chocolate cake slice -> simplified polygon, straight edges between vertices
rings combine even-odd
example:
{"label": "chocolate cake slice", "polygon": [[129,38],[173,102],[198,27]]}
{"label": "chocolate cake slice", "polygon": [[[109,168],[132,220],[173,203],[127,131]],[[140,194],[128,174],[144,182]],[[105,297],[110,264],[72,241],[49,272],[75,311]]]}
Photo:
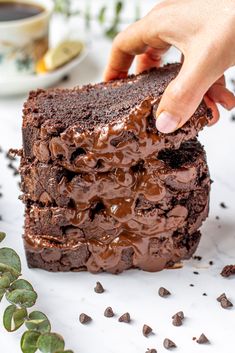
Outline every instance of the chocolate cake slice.
{"label": "chocolate cake slice", "polygon": [[171,266],[182,259],[187,259],[194,253],[200,239],[199,229],[208,214],[210,179],[204,149],[196,139],[197,134],[208,122],[212,114],[203,101],[186,126],[167,136],[156,131],[154,114],[161,96],[168,84],[177,74],[180,68],[180,64],[173,64],[135,76],[130,76],[126,79],[65,90],[61,89],[41,90],[31,93],[24,107],[23,126],[23,151],[20,170],[22,181],[22,199],[25,204],[25,226],[24,241],[29,266],[54,271],[79,271],[87,269],[92,272],[105,271],[117,273],[129,268],[138,268],[150,271],[156,271]]}

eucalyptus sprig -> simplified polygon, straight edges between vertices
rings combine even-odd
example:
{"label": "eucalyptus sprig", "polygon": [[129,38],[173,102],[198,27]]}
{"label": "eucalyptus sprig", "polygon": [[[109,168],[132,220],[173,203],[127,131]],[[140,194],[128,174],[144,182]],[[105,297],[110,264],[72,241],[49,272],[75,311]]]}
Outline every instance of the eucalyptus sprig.
{"label": "eucalyptus sprig", "polygon": [[[37,352],[48,353],[74,353],[70,350],[65,350],[65,343],[63,337],[56,333],[51,333],[51,325],[46,315],[39,311],[28,311],[35,305],[37,298],[37,294],[31,284],[27,281],[21,278],[21,262],[19,256],[13,249],[4,247],[5,248],[0,248],[0,303],[4,296],[10,305],[5,310],[3,316],[3,325],[8,332],[13,332],[20,328],[23,324],[27,328],[21,339],[21,349],[23,353],[33,353]],[[6,234],[0,231],[0,243],[5,239]]]}

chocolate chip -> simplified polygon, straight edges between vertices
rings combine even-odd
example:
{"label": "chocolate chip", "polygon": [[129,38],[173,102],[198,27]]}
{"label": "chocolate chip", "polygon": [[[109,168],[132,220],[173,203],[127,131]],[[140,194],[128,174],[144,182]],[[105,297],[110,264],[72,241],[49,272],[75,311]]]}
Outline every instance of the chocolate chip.
{"label": "chocolate chip", "polygon": [[196,337],[193,337],[192,340],[196,340]]}
{"label": "chocolate chip", "polygon": [[70,76],[68,75],[64,75],[61,80],[63,82],[65,82],[69,80],[70,78]]}
{"label": "chocolate chip", "polygon": [[184,315],[183,311],[180,311],[178,312],[172,316],[172,320],[173,318],[174,320],[175,316],[179,316],[182,321],[184,319]]}
{"label": "chocolate chip", "polygon": [[198,339],[195,341],[199,344],[204,344],[209,343],[209,341],[207,337],[202,333]]}
{"label": "chocolate chip", "polygon": [[90,323],[88,322],[92,321],[92,318],[84,313],[81,313],[79,317],[79,319],[80,323],[85,324]]}
{"label": "chocolate chip", "polygon": [[111,307],[107,307],[104,312],[104,316],[110,318],[114,316],[114,313],[112,308]]}
{"label": "chocolate chip", "polygon": [[226,265],[221,272],[221,275],[224,277],[230,277],[231,275],[235,275],[235,265]]}
{"label": "chocolate chip", "polygon": [[173,319],[172,324],[175,326],[181,326],[182,324],[182,320],[180,316],[176,314],[173,316]]}
{"label": "chocolate chip", "polygon": [[231,301],[226,298],[222,298],[220,301],[221,307],[225,309],[230,308],[228,307],[233,307],[233,305]]}
{"label": "chocolate chip", "polygon": [[157,350],[153,348],[151,349],[147,349],[146,353],[157,353]]}
{"label": "chocolate chip", "polygon": [[131,320],[130,315],[127,311],[126,313],[125,313],[121,316],[120,316],[118,320],[119,322],[130,323]]}
{"label": "chocolate chip", "polygon": [[193,271],[193,272],[195,275],[199,275],[199,272],[197,271]]}
{"label": "chocolate chip", "polygon": [[100,293],[99,294],[104,292],[104,289],[101,283],[99,282],[97,282],[95,287],[94,290],[96,293]]}
{"label": "chocolate chip", "polygon": [[220,205],[220,207],[226,209],[227,207],[225,203],[223,202],[221,202]]}
{"label": "chocolate chip", "polygon": [[152,328],[149,326],[145,324],[143,327],[142,331],[144,336],[147,337],[152,333]]}
{"label": "chocolate chip", "polygon": [[159,296],[162,297],[166,297],[170,295],[171,295],[170,291],[163,287],[160,287],[158,291]]}
{"label": "chocolate chip", "polygon": [[163,345],[165,349],[177,348],[175,347],[177,347],[175,343],[171,340],[167,338],[165,340],[164,338]]}
{"label": "chocolate chip", "polygon": [[224,298],[228,299],[227,298],[225,293],[223,293],[216,299],[218,302],[222,302],[220,301]]}
{"label": "chocolate chip", "polygon": [[191,287],[194,287],[194,284],[190,284]]}
{"label": "chocolate chip", "polygon": [[215,263],[213,261],[209,261],[209,265],[213,266],[212,265]]}
{"label": "chocolate chip", "polygon": [[195,256],[197,255],[193,256],[193,259],[199,261],[203,260],[202,259],[202,257],[200,256]]}
{"label": "chocolate chip", "polygon": [[215,220],[219,220],[220,219],[219,216],[214,217],[217,219]]}
{"label": "chocolate chip", "polygon": [[207,296],[207,293],[203,293],[203,296]]}

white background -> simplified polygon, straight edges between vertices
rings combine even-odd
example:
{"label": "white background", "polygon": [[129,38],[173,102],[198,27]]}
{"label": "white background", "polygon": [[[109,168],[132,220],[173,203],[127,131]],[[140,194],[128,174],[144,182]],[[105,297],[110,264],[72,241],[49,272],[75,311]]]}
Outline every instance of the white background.
{"label": "white background", "polygon": [[[216,300],[217,296],[225,291],[229,298],[235,302],[235,278],[224,279],[219,274],[223,266],[235,262],[235,122],[230,121],[231,114],[221,110],[221,121],[214,127],[205,129],[200,138],[206,149],[212,178],[215,182],[212,186],[210,215],[202,229],[203,236],[197,254],[203,257],[202,261],[191,260],[185,263],[181,270],[166,270],[159,273],[149,273],[138,271],[129,271],[117,276],[106,274],[93,275],[88,273],[49,273],[38,270],[27,270],[21,236],[23,231],[23,207],[18,198],[17,178],[13,178],[3,154],[0,155],[0,182],[4,196],[0,200],[0,212],[4,220],[0,223],[1,230],[6,231],[8,236],[3,245],[13,247],[20,254],[23,264],[23,276],[32,283],[39,296],[36,308],[48,314],[54,331],[61,333],[64,337],[68,348],[80,353],[143,353],[149,348],[156,348],[159,353],[166,351],[162,345],[163,338],[168,337],[177,343],[177,352],[186,353],[202,352],[215,353],[234,353],[235,308],[228,310],[222,309]],[[111,43],[103,38],[94,30],[92,49],[88,57],[71,76],[70,81],[62,85],[71,86],[101,80]],[[6,150],[11,147],[21,147],[21,108],[26,97],[0,99],[0,145]],[[23,330],[13,334],[6,333],[0,325],[0,352],[9,353],[20,353],[19,342]],[[186,317],[183,327],[174,327],[171,323],[171,315],[182,309]],[[192,340],[194,336],[198,337],[203,331],[211,341],[210,345],[200,346]],[[80,324],[78,318],[81,311],[93,316],[93,322],[85,327]],[[119,323],[117,317],[128,310],[133,320],[130,325]],[[156,292],[160,286],[164,286],[172,292],[172,296],[167,299],[160,298]],[[148,338],[143,337],[141,330],[144,323],[151,325],[155,333]],[[92,290],[99,279],[107,290],[104,294],[97,294]],[[114,318],[108,319],[103,316],[103,311],[108,306],[112,306],[116,314]],[[231,77],[235,77],[235,70],[231,70],[227,75],[228,83]],[[1,317],[6,303],[2,301],[0,308]],[[222,209],[219,204],[224,201],[228,209]],[[213,266],[207,265],[210,260],[215,261]],[[192,274],[194,270],[199,271],[199,275]],[[176,59],[173,52],[170,59]],[[58,26],[57,33],[62,30]],[[190,282],[196,286],[190,287]],[[202,296],[205,291],[208,296]],[[76,24],[73,20],[73,29]],[[216,220],[217,215],[220,219]]]}

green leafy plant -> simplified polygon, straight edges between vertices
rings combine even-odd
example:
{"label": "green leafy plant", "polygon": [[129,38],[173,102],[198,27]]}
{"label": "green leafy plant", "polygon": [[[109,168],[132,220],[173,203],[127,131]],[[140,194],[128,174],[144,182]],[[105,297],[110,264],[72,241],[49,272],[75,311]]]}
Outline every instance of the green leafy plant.
{"label": "green leafy plant", "polygon": [[[22,326],[25,325],[26,329],[21,339],[21,349],[23,353],[33,353],[37,352],[48,353],[74,353],[70,350],[65,350],[65,343],[63,337],[56,333],[51,332],[51,325],[46,315],[39,311],[33,311],[29,312],[29,309],[35,305],[37,298],[37,294],[31,284],[27,281],[21,278],[21,262],[17,253],[12,249],[4,247],[5,248],[0,248],[0,303],[4,297],[10,304],[5,310],[3,316],[3,325],[8,332],[13,332],[17,330]],[[0,243],[6,238],[6,234],[0,231]]]}
{"label": "green leafy plant", "polygon": [[[116,0],[110,1],[108,5],[103,5],[98,12],[97,18],[92,18],[91,11],[90,2],[86,0],[85,9],[78,11],[73,11],[72,6],[72,0],[54,0],[55,4],[55,12],[63,15],[67,18],[76,15],[80,15],[84,19],[86,28],[90,30],[91,24],[91,20],[97,20],[103,29],[104,31],[104,35],[112,40],[116,36],[120,29],[120,25],[122,22],[121,16],[125,5],[125,1],[120,1]],[[135,20],[139,19],[140,15],[140,11],[139,0],[136,0],[135,8],[133,9],[134,19]],[[113,6],[113,17],[110,24],[106,17],[107,10],[111,3]],[[107,23],[109,23],[109,27],[107,29]]]}

